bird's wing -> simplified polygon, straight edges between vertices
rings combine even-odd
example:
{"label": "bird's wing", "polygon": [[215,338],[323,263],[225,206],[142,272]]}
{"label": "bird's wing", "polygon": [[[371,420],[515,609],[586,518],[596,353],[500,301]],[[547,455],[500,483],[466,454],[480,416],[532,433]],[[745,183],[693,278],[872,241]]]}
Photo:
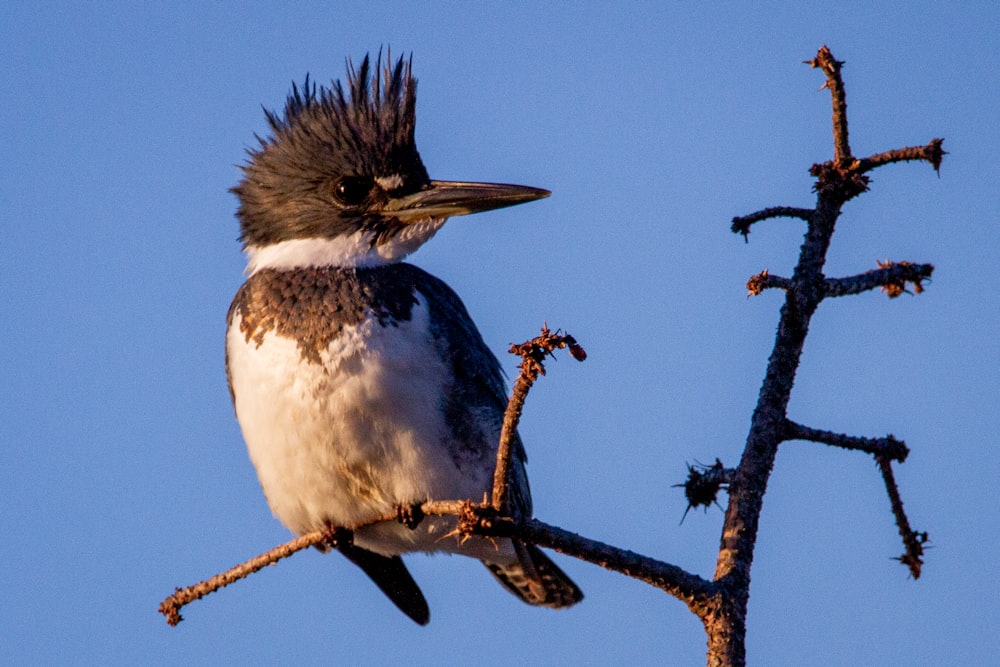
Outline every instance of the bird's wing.
{"label": "bird's wing", "polygon": [[[507,389],[504,374],[496,357],[487,346],[458,295],[441,280],[412,265],[399,264],[397,269],[404,272],[418,294],[426,300],[430,316],[432,333],[440,346],[443,356],[451,365],[455,380],[446,409],[446,414],[455,441],[476,450],[473,454],[494,465],[500,430],[507,403]],[[519,435],[515,432],[512,441],[512,477],[511,496],[515,510],[525,516],[531,516],[531,496],[525,468],[527,456]],[[490,415],[491,428],[489,433],[475,432],[470,424],[480,423],[481,419],[468,419],[470,413]]]}

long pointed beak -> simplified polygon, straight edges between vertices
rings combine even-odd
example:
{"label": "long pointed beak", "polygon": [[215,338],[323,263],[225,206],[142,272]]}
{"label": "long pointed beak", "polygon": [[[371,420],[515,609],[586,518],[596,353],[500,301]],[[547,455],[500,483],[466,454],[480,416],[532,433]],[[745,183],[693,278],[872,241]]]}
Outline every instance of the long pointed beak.
{"label": "long pointed beak", "polygon": [[390,214],[402,222],[407,223],[434,218],[440,218],[463,215],[492,210],[524,203],[547,197],[552,193],[546,190],[527,186],[504,184],[439,181],[431,181],[423,190],[407,196],[390,199],[383,210],[383,214]]}

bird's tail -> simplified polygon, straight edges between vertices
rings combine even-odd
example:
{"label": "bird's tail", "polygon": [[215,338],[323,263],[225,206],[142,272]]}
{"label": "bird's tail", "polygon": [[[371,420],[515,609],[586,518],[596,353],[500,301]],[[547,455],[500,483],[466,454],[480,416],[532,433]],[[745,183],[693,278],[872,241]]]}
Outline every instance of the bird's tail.
{"label": "bird's tail", "polygon": [[486,566],[501,584],[525,602],[532,605],[559,608],[569,607],[583,599],[583,592],[563,571],[536,546],[523,544],[515,540],[514,544],[517,560],[511,563],[501,564],[483,561]]}
{"label": "bird's tail", "polygon": [[403,612],[419,625],[426,625],[430,619],[430,612],[426,601],[419,587],[413,579],[402,560],[399,556],[387,557],[357,546],[349,542],[336,545],[338,549],[351,561],[360,567],[390,600]]}

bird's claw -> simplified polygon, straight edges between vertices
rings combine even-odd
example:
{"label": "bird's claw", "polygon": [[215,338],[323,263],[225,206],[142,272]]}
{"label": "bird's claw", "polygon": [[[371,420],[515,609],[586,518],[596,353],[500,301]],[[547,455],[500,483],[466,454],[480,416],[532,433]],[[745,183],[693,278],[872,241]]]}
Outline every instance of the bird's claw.
{"label": "bird's claw", "polygon": [[421,523],[425,516],[420,503],[415,503],[411,504],[399,504],[396,509],[398,521],[409,529],[414,530]]}
{"label": "bird's claw", "polygon": [[353,545],[353,531],[349,529],[340,527],[333,526],[327,521],[323,529],[324,535],[324,544],[329,548],[338,548]]}

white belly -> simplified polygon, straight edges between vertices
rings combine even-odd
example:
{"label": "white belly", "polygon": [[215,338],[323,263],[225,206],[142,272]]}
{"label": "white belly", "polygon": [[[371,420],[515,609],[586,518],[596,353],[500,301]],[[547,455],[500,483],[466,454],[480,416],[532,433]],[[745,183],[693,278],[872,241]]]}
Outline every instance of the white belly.
{"label": "white belly", "polygon": [[[441,407],[450,371],[440,358],[429,335],[427,306],[421,302],[413,306],[411,319],[386,328],[370,318],[346,328],[320,355],[319,365],[304,358],[295,341],[268,331],[259,345],[240,331],[240,316],[236,312],[227,334],[228,361],[237,414],[251,459],[273,513],[288,528],[299,535],[329,524],[351,528],[393,511],[396,506],[433,499],[481,499],[491,481],[492,467],[459,471],[448,448],[454,447]],[[453,551],[453,545],[436,542],[452,523],[445,520],[428,520],[415,532],[393,522],[357,533],[358,544],[386,554],[420,549]]]}

